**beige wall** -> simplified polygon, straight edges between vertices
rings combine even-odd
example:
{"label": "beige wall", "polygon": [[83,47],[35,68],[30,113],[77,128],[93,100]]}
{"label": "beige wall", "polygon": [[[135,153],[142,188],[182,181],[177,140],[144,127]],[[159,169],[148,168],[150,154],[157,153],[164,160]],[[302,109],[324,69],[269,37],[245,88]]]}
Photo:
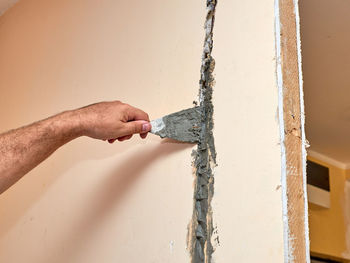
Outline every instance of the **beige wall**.
{"label": "beige wall", "polygon": [[[205,3],[201,1],[173,1],[51,0],[24,0],[0,18],[0,130],[4,131],[64,110],[103,100],[118,99],[147,110],[152,118],[189,107],[197,97],[200,65],[204,32]],[[111,145],[83,137],[66,145],[0,197],[0,262],[85,262],[190,262],[186,246],[187,226],[192,216],[193,182],[191,162],[192,145],[169,143],[151,135],[145,142],[135,138],[129,142]],[[216,84],[214,93],[215,121],[214,132],[218,155],[218,166],[215,171],[214,220],[219,239],[213,242],[217,248],[214,256],[217,262],[283,262],[283,239],[280,176],[280,152],[278,126],[276,115],[278,102],[275,71],[274,10],[273,1],[221,1],[218,5],[214,35],[214,56],[216,60]]]}
{"label": "beige wall", "polygon": [[[119,99],[146,110],[154,118],[191,106],[197,94],[201,53],[203,38],[202,26],[205,12],[202,2],[175,1],[165,4],[161,1],[61,1],[28,0],[20,2],[0,19],[0,77],[1,81],[0,120],[2,131],[25,124],[58,112],[98,101]],[[0,197],[0,262],[117,262],[121,259],[125,262],[188,262],[186,247],[187,225],[192,215],[192,188],[191,145],[162,142],[154,136],[145,141],[135,138],[130,142],[111,145],[86,138],[79,139],[62,148],[7,192]]]}
{"label": "beige wall", "polygon": [[214,133],[218,155],[218,165],[215,176],[214,217],[216,221],[221,244],[214,255],[219,262],[283,262],[283,243],[280,153],[278,122],[276,119],[278,99],[277,94],[275,66],[274,19],[273,1],[221,1],[218,5],[217,17],[215,31],[215,46],[213,54],[216,60],[216,83],[214,95],[215,117],[215,126]]}

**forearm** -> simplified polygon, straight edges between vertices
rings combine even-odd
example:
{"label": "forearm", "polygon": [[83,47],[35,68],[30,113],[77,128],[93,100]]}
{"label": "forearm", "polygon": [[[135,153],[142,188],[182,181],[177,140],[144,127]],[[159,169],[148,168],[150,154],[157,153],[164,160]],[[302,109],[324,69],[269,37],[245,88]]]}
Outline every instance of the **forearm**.
{"label": "forearm", "polygon": [[72,140],[80,136],[87,136],[96,139],[107,140],[112,144],[115,140],[122,141],[130,139],[132,135],[138,133],[141,138],[146,138],[147,134],[151,129],[148,115],[141,110],[119,101],[112,101],[93,104],[82,108],[71,111],[67,111],[44,120],[35,123],[0,135],[0,194],[6,190],[28,172],[35,167],[53,153],[58,148]]}
{"label": "forearm", "polygon": [[68,111],[15,130],[10,131],[0,135],[0,194],[6,190],[28,172],[35,167],[53,153],[58,148],[68,142],[82,135],[83,132],[81,128],[79,115],[77,111]]}

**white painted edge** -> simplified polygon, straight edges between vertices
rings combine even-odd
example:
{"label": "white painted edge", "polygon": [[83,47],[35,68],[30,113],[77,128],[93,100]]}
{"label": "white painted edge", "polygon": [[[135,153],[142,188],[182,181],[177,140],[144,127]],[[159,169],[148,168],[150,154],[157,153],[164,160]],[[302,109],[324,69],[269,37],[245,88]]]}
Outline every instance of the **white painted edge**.
{"label": "white painted edge", "polygon": [[307,153],[306,148],[308,144],[305,133],[305,111],[304,104],[303,81],[302,66],[301,43],[300,20],[298,0],[293,0],[294,5],[294,9],[296,21],[296,29],[297,45],[298,67],[299,84],[300,98],[300,110],[301,120],[302,154],[302,160],[303,170],[302,168],[303,175],[304,197],[304,215],[305,243],[306,247],[305,252],[306,253],[305,257],[307,263],[310,263],[310,246],[309,231],[308,208],[308,201],[307,184],[306,169]]}
{"label": "white painted edge", "polygon": [[283,221],[284,243],[284,261],[285,263],[294,261],[292,251],[291,251],[289,235],[290,234],[288,222],[288,210],[287,181],[286,174],[287,176],[286,165],[286,159],[285,138],[284,127],[283,104],[283,79],[281,61],[281,41],[280,34],[281,30],[280,25],[279,0],[275,0],[275,5],[274,9],[275,17],[275,23],[276,55],[276,69],[278,92],[278,111],[279,121],[280,135],[281,157],[281,177],[282,199],[282,217]]}
{"label": "white painted edge", "polygon": [[330,192],[315,186],[309,184],[307,185],[308,197],[308,202],[314,204],[323,208],[330,208],[331,204],[330,196]]}
{"label": "white painted edge", "polygon": [[308,155],[320,161],[324,162],[328,164],[344,170],[350,169],[350,163],[344,163],[334,159],[328,156],[315,151],[309,149],[308,151]]}

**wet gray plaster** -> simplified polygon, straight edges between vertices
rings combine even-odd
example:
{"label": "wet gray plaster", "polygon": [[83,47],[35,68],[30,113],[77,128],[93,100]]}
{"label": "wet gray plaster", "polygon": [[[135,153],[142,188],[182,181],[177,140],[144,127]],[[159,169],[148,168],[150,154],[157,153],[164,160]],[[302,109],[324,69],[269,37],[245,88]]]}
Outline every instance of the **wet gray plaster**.
{"label": "wet gray plaster", "polygon": [[197,150],[193,152],[196,175],[195,180],[194,205],[192,223],[192,232],[190,249],[191,248],[192,263],[210,263],[212,258],[212,254],[214,250],[211,242],[211,238],[213,231],[212,214],[211,201],[214,190],[214,181],[213,168],[216,164],[216,153],[214,144],[213,129],[213,110],[212,97],[214,81],[213,72],[215,66],[215,62],[211,55],[213,44],[213,29],[215,16],[216,0],[206,0],[207,10],[207,14],[205,24],[205,38],[202,59],[199,96],[201,110],[201,129],[198,143]]}
{"label": "wet gray plaster", "polygon": [[151,133],[158,135],[162,138],[171,138],[179,141],[195,143],[199,142],[201,127],[201,123],[202,107],[195,107],[191,108],[167,115],[159,119],[155,120],[151,122],[152,128]]}

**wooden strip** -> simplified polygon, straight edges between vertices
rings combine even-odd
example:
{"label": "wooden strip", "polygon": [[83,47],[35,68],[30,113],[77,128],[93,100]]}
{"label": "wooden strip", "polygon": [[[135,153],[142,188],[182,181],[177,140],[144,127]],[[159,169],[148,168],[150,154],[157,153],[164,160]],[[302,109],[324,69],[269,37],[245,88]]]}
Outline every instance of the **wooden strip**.
{"label": "wooden strip", "polygon": [[283,88],[283,107],[284,129],[284,141],[286,161],[286,184],[288,224],[288,252],[288,262],[309,262],[306,247],[308,238],[306,237],[305,220],[307,220],[306,212],[307,214],[306,204],[305,200],[306,196],[303,177],[303,168],[304,158],[302,152],[303,147],[302,136],[302,132],[301,106],[298,57],[297,36],[296,18],[295,11],[295,4],[293,0],[279,0],[280,27],[280,33],[281,65]]}

